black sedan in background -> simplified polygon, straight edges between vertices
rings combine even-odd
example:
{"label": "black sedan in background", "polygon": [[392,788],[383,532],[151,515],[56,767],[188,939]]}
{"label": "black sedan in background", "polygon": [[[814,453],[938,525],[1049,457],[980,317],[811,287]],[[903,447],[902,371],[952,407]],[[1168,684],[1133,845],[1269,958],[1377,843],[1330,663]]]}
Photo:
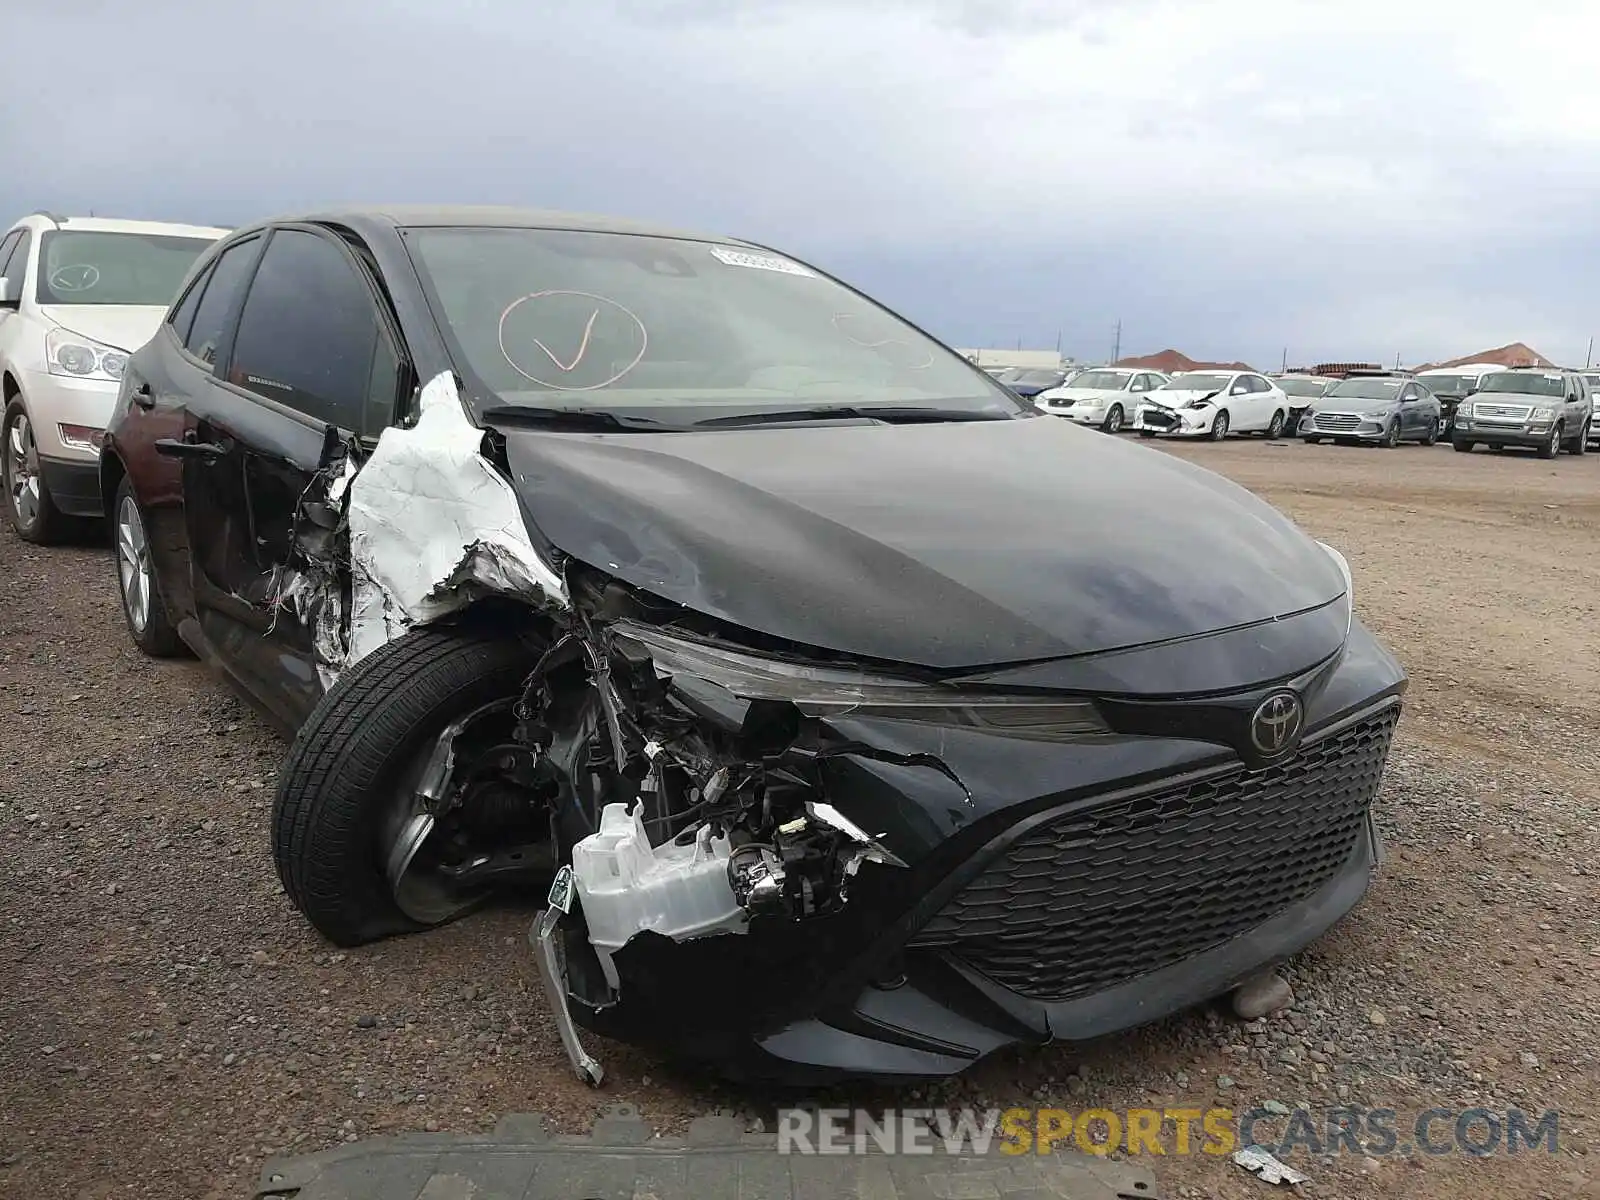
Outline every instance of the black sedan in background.
{"label": "black sedan in background", "polygon": [[567,1055],[584,1079],[600,1079],[576,1026],[757,1075],[941,1077],[1011,1044],[1094,1038],[1221,995],[1317,938],[1362,899],[1380,846],[1371,816],[1407,676],[1355,615],[1349,564],[1247,490],[1184,460],[1042,415],[917,328],[814,268],[760,245],[620,221],[511,210],[395,209],[320,213],[241,228],[203,257],[154,339],[130,358],[103,456],[125,614],[134,641],[154,655],[192,648],[293,736],[271,819],[275,864],[289,898],[324,937],[344,946],[439,925],[506,891],[547,899],[531,937]]}
{"label": "black sedan in background", "polygon": [[1334,381],[1328,377],[1309,375],[1280,375],[1272,377],[1272,381],[1282,390],[1288,399],[1290,407],[1287,427],[1291,431],[1298,429],[1301,416],[1312,401],[1321,396]]}
{"label": "black sedan in background", "polygon": [[1331,384],[1304,412],[1297,431],[1304,440],[1314,443],[1326,439],[1342,442],[1366,442],[1392,448],[1402,441],[1417,441],[1429,446],[1436,443],[1444,430],[1440,403],[1418,380],[1402,374],[1354,373]]}
{"label": "black sedan in background", "polygon": [[1074,373],[1073,369],[1008,368],[994,377],[1014,394],[1029,400],[1047,390],[1061,386]]}

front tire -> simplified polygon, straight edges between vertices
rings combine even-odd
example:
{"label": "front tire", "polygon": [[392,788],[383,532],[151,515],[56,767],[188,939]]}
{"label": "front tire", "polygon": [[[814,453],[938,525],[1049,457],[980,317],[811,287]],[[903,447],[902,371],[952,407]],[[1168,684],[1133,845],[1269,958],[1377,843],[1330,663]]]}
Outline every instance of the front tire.
{"label": "front tire", "polygon": [[1427,432],[1423,440],[1423,444],[1430,447],[1434,445],[1438,442],[1440,435],[1440,422],[1436,419],[1430,420]]}
{"label": "front tire", "polygon": [[1114,403],[1104,419],[1101,427],[1104,432],[1115,434],[1122,430],[1125,418],[1123,407],[1119,404]]}
{"label": "front tire", "polygon": [[1398,445],[1400,438],[1400,427],[1398,419],[1391,419],[1379,444],[1385,449],[1393,449]]}
{"label": "front tire", "polygon": [[1572,444],[1567,447],[1568,453],[1577,456],[1586,454],[1589,435],[1590,423],[1585,421],[1578,435]]}
{"label": "front tire", "polygon": [[172,625],[155,569],[150,557],[146,522],[128,477],[124,477],[117,490],[112,509],[112,528],[120,597],[127,627],[136,646],[147,655],[157,658],[177,657],[184,651],[184,645]]}
{"label": "front tire", "polygon": [[1452,443],[1453,448],[1456,452],[1465,453],[1470,453],[1474,448],[1475,443],[1463,439],[1453,438]]}
{"label": "front tire", "polygon": [[518,697],[544,648],[534,639],[444,628],[417,629],[375,650],[344,672],[297,734],[281,773],[274,810],[272,841],[276,870],[291,901],[322,935],[339,946],[352,946],[445,923],[475,906],[476,900],[424,920],[406,912],[389,877],[397,839],[391,836],[397,815],[410,811],[419,764],[426,763],[447,726],[494,703]]}
{"label": "front tire", "polygon": [[1138,431],[1142,438],[1151,439],[1155,438],[1157,435],[1155,431],[1142,429]]}
{"label": "front tire", "polygon": [[3,428],[0,432],[0,474],[3,478],[7,514],[14,529],[23,540],[40,545],[53,545],[62,541],[66,533],[67,520],[54,503],[45,484],[41,468],[31,421],[19,397],[12,400],[5,410]]}
{"label": "front tire", "polygon": [[1552,430],[1547,440],[1539,446],[1537,453],[1539,458],[1547,460],[1555,459],[1560,451],[1562,443],[1562,426],[1558,423]]}
{"label": "front tire", "polygon": [[1276,440],[1282,437],[1286,422],[1285,413],[1281,410],[1276,410],[1266,431],[1266,439],[1271,440]]}
{"label": "front tire", "polygon": [[1225,410],[1219,410],[1215,417],[1209,435],[1210,440],[1218,442],[1222,441],[1227,437],[1229,429],[1229,413]]}

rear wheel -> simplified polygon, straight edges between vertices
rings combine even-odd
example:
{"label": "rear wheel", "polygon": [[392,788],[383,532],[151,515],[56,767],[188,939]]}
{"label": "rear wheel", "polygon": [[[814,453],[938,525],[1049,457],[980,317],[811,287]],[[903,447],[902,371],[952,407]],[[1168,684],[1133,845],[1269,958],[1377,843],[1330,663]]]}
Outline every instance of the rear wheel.
{"label": "rear wheel", "polygon": [[0,439],[0,463],[8,516],[18,535],[25,540],[37,544],[47,545],[59,542],[67,532],[65,515],[57,509],[46,487],[41,469],[33,427],[20,398],[14,398],[5,410],[3,432]]}
{"label": "rear wheel", "polygon": [[1266,437],[1270,440],[1276,440],[1282,436],[1286,422],[1285,413],[1281,410],[1277,410],[1273,416],[1266,432]]}
{"label": "rear wheel", "polygon": [[1225,439],[1229,430],[1229,415],[1226,409],[1218,411],[1214,419],[1209,435],[1210,439],[1214,441],[1221,441]]}
{"label": "rear wheel", "polygon": [[124,477],[117,491],[113,507],[113,532],[119,589],[126,623],[133,641],[144,653],[157,658],[175,657],[183,651],[183,645],[171,623],[149,550],[147,527],[129,478]]}
{"label": "rear wheel", "polygon": [[1123,427],[1125,418],[1123,407],[1120,403],[1114,403],[1105,417],[1101,427],[1105,432],[1114,434],[1120,432]]}
{"label": "rear wheel", "polygon": [[[479,759],[510,753],[511,709],[544,648],[534,639],[449,629],[415,630],[377,649],[344,672],[297,735],[280,776],[272,832],[275,867],[290,899],[318,931],[335,944],[350,946],[446,923],[478,906],[488,894],[485,884],[464,884],[463,866],[473,866],[477,851],[463,851],[469,825],[480,815],[471,810],[467,793],[452,807],[456,765]],[[524,794],[512,789],[482,796],[482,809],[504,809],[514,821],[534,814],[516,811]]]}

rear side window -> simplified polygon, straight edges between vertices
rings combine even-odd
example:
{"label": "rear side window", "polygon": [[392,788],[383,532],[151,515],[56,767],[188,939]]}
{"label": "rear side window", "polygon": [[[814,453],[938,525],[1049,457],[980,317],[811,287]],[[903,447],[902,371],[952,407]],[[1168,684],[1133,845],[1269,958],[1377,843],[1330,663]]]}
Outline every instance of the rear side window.
{"label": "rear side window", "polygon": [[0,243],[0,278],[9,278],[8,271],[9,260],[21,237],[21,230],[10,233]]}
{"label": "rear side window", "polygon": [[189,288],[173,311],[169,323],[173,328],[180,342],[186,342],[192,326],[201,296],[214,269],[214,263],[206,267]]}
{"label": "rear side window", "polygon": [[388,388],[391,404],[396,377],[371,291],[343,250],[330,239],[301,230],[280,230],[271,237],[245,303],[228,372],[232,383],[345,430],[362,431],[373,389]]}
{"label": "rear side window", "polygon": [[215,362],[218,348],[226,334],[229,320],[236,307],[260,243],[259,237],[252,237],[228,247],[217,259],[205,284],[192,320],[192,325],[184,339],[185,348],[193,355],[209,365]]}

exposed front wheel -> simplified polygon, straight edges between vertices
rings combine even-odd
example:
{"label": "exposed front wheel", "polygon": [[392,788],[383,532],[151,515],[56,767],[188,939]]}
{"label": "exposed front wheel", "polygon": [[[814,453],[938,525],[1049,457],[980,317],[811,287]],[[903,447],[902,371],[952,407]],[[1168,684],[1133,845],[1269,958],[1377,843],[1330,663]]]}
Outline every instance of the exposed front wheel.
{"label": "exposed front wheel", "polygon": [[1286,422],[1285,415],[1282,410],[1277,410],[1273,416],[1266,432],[1266,437],[1270,440],[1276,440],[1282,436]]}
{"label": "exposed front wheel", "polygon": [[1398,419],[1391,419],[1386,428],[1380,444],[1384,449],[1391,449],[1397,446],[1399,441],[1400,428]]}
{"label": "exposed front wheel", "polygon": [[1423,444],[1427,446],[1432,446],[1436,444],[1440,436],[1440,422],[1436,419],[1432,419],[1429,423],[1427,431],[1423,440]]}
{"label": "exposed front wheel", "polygon": [[129,479],[125,477],[119,486],[113,503],[113,536],[120,597],[127,627],[134,642],[144,653],[157,658],[175,657],[183,651],[183,645],[171,623],[151,557],[146,523]]}
{"label": "exposed front wheel", "polygon": [[1120,432],[1123,427],[1125,418],[1123,407],[1119,404],[1113,404],[1103,421],[1102,428],[1105,432],[1114,434]]}
{"label": "exposed front wheel", "polygon": [[515,757],[512,707],[544,648],[533,639],[449,629],[419,629],[384,645],[345,671],[298,733],[280,776],[271,835],[277,872],[292,902],[319,932],[336,944],[350,946],[446,923],[479,905],[487,896],[481,848],[512,846],[548,835],[548,819],[529,811],[525,791],[509,784],[496,788],[493,770],[474,774],[471,786],[459,775]]}
{"label": "exposed front wheel", "polygon": [[1473,450],[1474,446],[1473,442],[1458,438],[1452,438],[1452,446],[1456,452],[1469,453]]}
{"label": "exposed front wheel", "polygon": [[48,545],[60,541],[65,534],[66,519],[54,504],[44,482],[33,427],[20,398],[15,398],[5,410],[3,432],[0,441],[0,464],[8,517],[19,536],[29,542]]}
{"label": "exposed front wheel", "polygon": [[1210,439],[1214,441],[1221,441],[1225,439],[1229,430],[1229,413],[1225,410],[1219,410],[1215,417],[1209,435]]}
{"label": "exposed front wheel", "polygon": [[1551,431],[1549,437],[1538,447],[1538,457],[1548,460],[1556,458],[1561,448],[1562,440],[1562,428],[1558,423]]}

